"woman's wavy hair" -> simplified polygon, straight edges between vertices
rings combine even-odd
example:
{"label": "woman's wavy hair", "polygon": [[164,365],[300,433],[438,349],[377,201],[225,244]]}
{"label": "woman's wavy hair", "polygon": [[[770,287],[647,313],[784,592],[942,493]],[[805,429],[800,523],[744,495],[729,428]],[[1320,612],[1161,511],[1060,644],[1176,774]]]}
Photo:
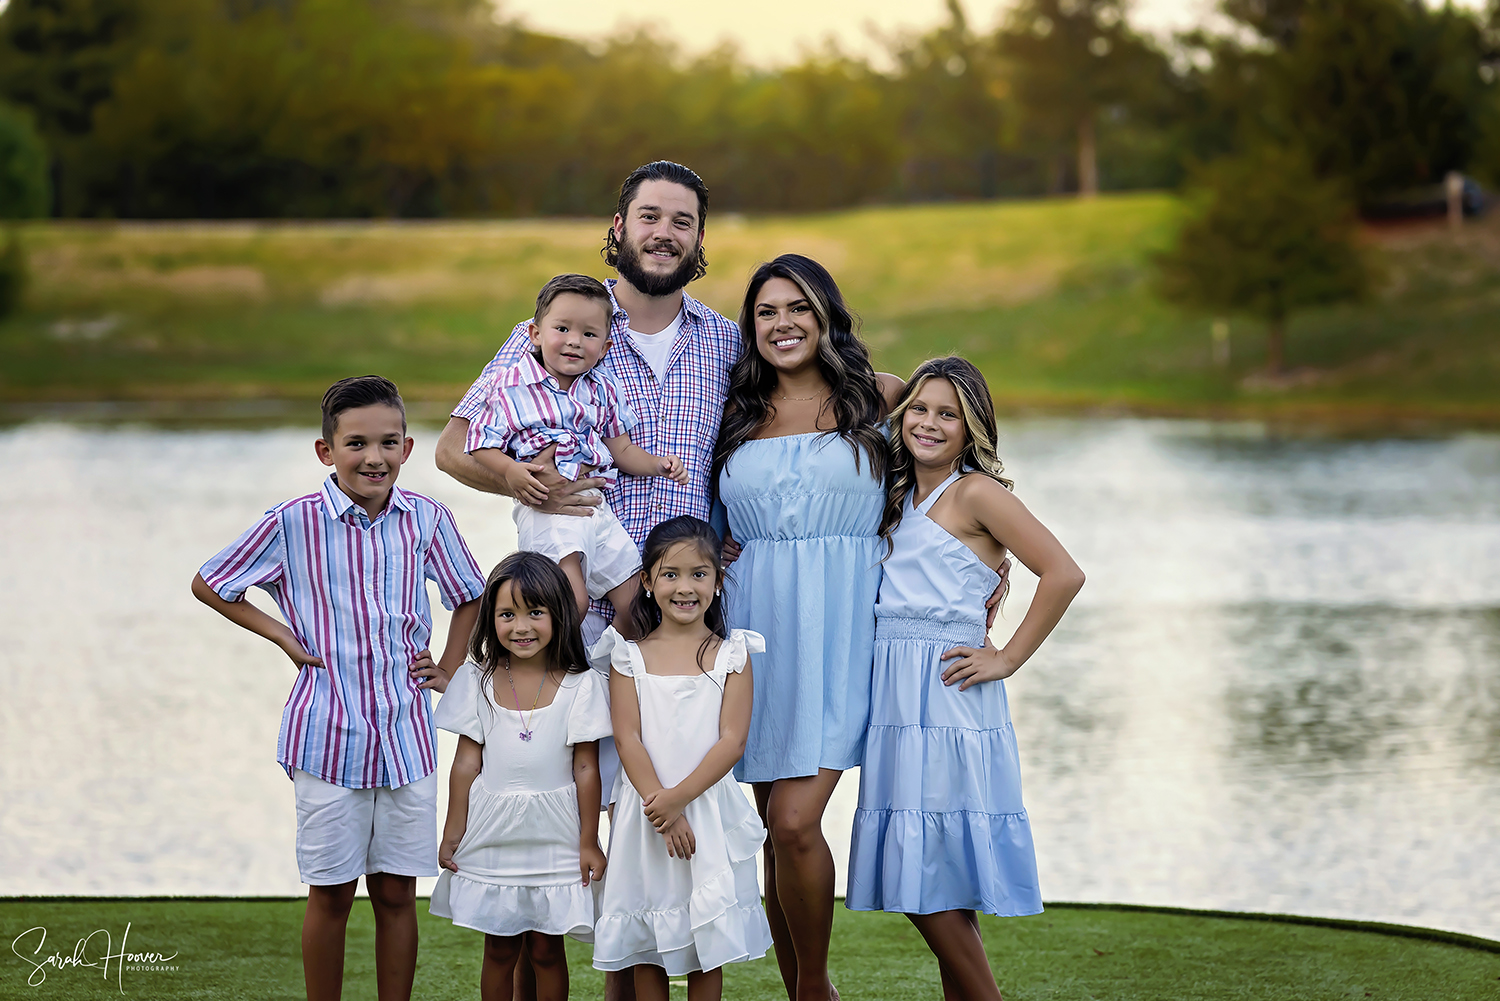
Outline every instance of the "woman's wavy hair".
{"label": "woman's wavy hair", "polygon": [[892,534],[901,521],[906,500],[915,486],[915,462],[901,435],[904,417],[914,398],[931,378],[945,379],[954,387],[966,433],[965,444],[955,463],[955,468],[974,470],[992,478],[1012,491],[1014,483],[1003,475],[1003,465],[997,454],[997,428],[993,401],[985,379],[977,367],[962,357],[950,356],[926,361],[919,366],[904,388],[899,401],[889,416],[890,459],[887,498],[879,533],[889,546]]}
{"label": "woman's wavy hair", "polygon": [[[617,204],[617,214],[623,219],[628,218],[629,208],[642,184],[650,180],[663,180],[686,187],[696,195],[699,210],[698,223],[698,245],[696,265],[692,281],[704,277],[707,270],[707,261],[702,241],[709,203],[708,189],[699,175],[689,168],[673,161],[659,160],[637,167],[622,183]],[[621,247],[612,223],[607,230],[601,254],[607,266],[612,268],[618,266]]]}
{"label": "woman's wavy hair", "polygon": [[862,451],[868,458],[872,477],[881,480],[887,467],[887,445],[878,425],[885,415],[886,404],[865,345],[856,333],[856,320],[829,272],[817,262],[799,254],[785,254],[759,266],[750,278],[740,312],[741,354],[730,370],[730,389],[711,468],[710,485],[716,491],[719,475],[731,455],[773,416],[775,409],[770,397],[778,382],[776,370],[758,353],[755,325],[756,300],[763,285],[772,278],[785,278],[800,287],[819,323],[818,365],[833,394],[829,402],[837,425],[835,432],[853,447],[858,470]]}
{"label": "woman's wavy hair", "polygon": [[[646,585],[654,570],[672,547],[680,543],[691,543],[698,547],[705,559],[716,571],[715,590],[722,591],[725,575],[721,561],[722,541],[710,525],[700,519],[690,516],[679,516],[661,523],[648,534],[642,551],[642,573],[646,578],[628,610],[629,620],[637,635],[644,638],[660,626],[663,614],[654,597],[648,596]],[[697,664],[704,674],[703,659],[714,638],[726,639],[728,635],[721,594],[716,594],[705,613],[704,621],[710,632],[697,652]]]}
{"label": "woman's wavy hair", "polygon": [[560,568],[548,557],[536,552],[518,551],[504,558],[489,574],[468,648],[469,656],[481,667],[481,689],[489,701],[493,676],[508,653],[500,643],[494,621],[498,590],[507,583],[513,583],[519,591],[521,600],[528,608],[539,607],[547,609],[553,619],[553,637],[548,649],[552,665],[570,674],[590,670],[581,632],[581,621],[571,584]]}

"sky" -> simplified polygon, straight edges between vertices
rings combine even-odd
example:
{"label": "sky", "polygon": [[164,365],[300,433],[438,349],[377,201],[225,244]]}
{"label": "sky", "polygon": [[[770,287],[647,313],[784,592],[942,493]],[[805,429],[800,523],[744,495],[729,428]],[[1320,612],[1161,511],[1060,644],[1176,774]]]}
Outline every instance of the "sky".
{"label": "sky", "polygon": [[[648,5],[628,0],[501,0],[501,9],[508,16],[518,16],[534,29],[572,37],[597,38],[621,25],[646,24],[679,41],[690,53],[710,49],[724,39],[732,39],[750,60],[763,66],[796,62],[804,50],[821,48],[824,39],[833,36],[846,51],[877,56],[881,48],[868,30],[889,34],[903,29],[924,30],[947,19],[945,0],[755,0],[691,0]],[[1189,28],[1209,18],[1215,5],[1212,0],[1135,0],[1130,18],[1138,28],[1156,33]],[[966,15],[975,27],[984,31],[997,24],[1005,5],[991,0],[962,0]]]}

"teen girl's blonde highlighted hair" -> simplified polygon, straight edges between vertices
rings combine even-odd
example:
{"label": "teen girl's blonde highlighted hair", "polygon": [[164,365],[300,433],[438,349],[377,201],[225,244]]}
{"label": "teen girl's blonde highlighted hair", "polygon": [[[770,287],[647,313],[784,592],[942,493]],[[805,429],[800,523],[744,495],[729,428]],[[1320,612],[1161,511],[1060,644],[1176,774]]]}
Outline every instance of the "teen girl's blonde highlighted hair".
{"label": "teen girl's blonde highlighted hair", "polygon": [[956,463],[956,468],[973,470],[990,477],[1011,490],[1014,483],[1003,475],[1003,465],[997,454],[997,430],[993,401],[985,379],[977,367],[962,357],[950,356],[925,361],[916,371],[903,389],[899,402],[889,415],[890,458],[887,499],[879,533],[889,546],[892,534],[901,521],[905,502],[915,485],[915,463],[901,433],[905,414],[914,398],[930,378],[945,378],[955,389],[965,430],[965,443]]}

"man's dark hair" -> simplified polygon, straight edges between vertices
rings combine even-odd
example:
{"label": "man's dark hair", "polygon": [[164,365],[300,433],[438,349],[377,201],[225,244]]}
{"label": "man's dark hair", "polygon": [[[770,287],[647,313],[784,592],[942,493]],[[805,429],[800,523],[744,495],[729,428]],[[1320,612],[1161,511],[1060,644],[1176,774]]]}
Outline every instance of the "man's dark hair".
{"label": "man's dark hair", "polygon": [[[621,186],[616,213],[623,219],[628,217],[628,210],[642,184],[647,181],[661,180],[682,185],[695,193],[698,201],[698,258],[693,280],[704,277],[707,267],[706,256],[700,239],[704,231],[709,201],[708,190],[701,177],[688,167],[671,161],[659,160],[641,166],[632,171]],[[601,252],[606,264],[615,268],[619,262],[620,245],[612,224],[606,232],[605,245]]]}
{"label": "man's dark hair", "polygon": [[575,294],[601,303],[605,311],[607,323],[612,316],[614,307],[608,290],[604,284],[591,276],[570,273],[559,275],[550,280],[543,286],[538,295],[533,316],[534,322],[540,323],[544,315],[558,296],[564,294]]}
{"label": "man's dark hair", "polygon": [[406,428],[406,414],[403,401],[395,384],[375,374],[343,379],[331,386],[324,395],[322,402],[322,439],[332,446],[339,415],[348,410],[373,405],[383,405],[393,407],[401,413],[403,432]]}

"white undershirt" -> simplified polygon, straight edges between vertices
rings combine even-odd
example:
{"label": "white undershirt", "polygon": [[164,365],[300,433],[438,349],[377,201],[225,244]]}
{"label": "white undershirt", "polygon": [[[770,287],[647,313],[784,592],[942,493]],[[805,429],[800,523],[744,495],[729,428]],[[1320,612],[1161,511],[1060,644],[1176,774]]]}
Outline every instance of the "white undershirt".
{"label": "white undershirt", "polygon": [[661,332],[646,334],[633,329],[628,329],[628,335],[653,372],[658,382],[663,380],[674,342],[681,326],[682,318],[682,310],[673,319]]}

